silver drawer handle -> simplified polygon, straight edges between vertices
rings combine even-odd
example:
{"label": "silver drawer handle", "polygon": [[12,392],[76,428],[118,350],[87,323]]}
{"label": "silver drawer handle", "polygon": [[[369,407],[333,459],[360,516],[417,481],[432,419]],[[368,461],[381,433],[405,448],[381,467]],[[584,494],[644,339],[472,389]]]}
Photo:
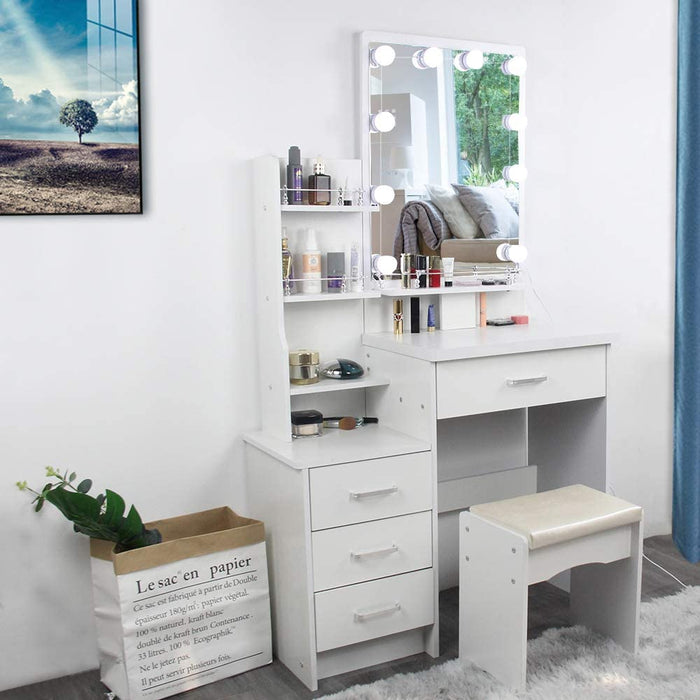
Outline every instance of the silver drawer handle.
{"label": "silver drawer handle", "polygon": [[544,375],[539,376],[517,379],[507,379],[505,383],[509,386],[515,386],[542,383],[548,381],[548,376]]}
{"label": "silver drawer handle", "polygon": [[352,551],[350,553],[351,558],[356,559],[364,557],[387,554],[391,554],[396,552],[400,549],[395,543],[387,547],[372,550],[356,551],[358,552]]}
{"label": "silver drawer handle", "polygon": [[354,613],[354,622],[360,622],[380,616],[394,613],[401,610],[401,605],[398,601],[394,603],[384,607],[365,610],[356,610]]}
{"label": "silver drawer handle", "polygon": [[387,495],[394,493],[398,491],[398,486],[392,484],[392,486],[385,488],[369,491],[350,491],[351,498],[355,499],[359,499],[363,498],[376,496]]}

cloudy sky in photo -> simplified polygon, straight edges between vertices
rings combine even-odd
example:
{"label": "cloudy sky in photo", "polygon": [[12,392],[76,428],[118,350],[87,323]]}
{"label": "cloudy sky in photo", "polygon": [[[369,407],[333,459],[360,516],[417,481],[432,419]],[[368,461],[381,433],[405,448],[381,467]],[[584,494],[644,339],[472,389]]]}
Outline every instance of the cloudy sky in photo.
{"label": "cloudy sky in photo", "polygon": [[[0,139],[75,140],[75,132],[58,123],[58,114],[61,106],[71,99],[81,98],[90,101],[98,116],[98,126],[85,140],[93,142],[136,142],[138,138],[138,88],[136,80],[129,80],[106,92],[91,92],[88,85],[87,60],[88,53],[86,0],[0,0]],[[91,6],[100,9],[97,0],[91,0]]]}

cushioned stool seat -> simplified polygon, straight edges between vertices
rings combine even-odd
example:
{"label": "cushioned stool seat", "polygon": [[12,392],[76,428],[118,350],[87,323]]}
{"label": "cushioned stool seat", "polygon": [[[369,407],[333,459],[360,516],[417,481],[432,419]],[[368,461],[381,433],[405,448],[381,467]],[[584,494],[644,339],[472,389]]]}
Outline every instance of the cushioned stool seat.
{"label": "cushioned stool seat", "polygon": [[551,578],[556,574],[571,568],[571,608],[573,620],[607,635],[632,652],[636,652],[641,578],[641,530],[642,508],[581,484],[476,506],[460,514],[460,609],[459,656],[472,661],[508,685],[522,690],[526,679],[527,585]]}

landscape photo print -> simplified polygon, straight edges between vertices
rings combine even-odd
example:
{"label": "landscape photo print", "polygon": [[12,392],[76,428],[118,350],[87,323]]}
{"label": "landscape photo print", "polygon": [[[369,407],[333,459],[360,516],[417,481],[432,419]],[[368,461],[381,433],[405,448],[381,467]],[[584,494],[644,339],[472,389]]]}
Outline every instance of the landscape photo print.
{"label": "landscape photo print", "polygon": [[117,214],[142,212],[139,112],[138,0],[0,0],[0,214]]}

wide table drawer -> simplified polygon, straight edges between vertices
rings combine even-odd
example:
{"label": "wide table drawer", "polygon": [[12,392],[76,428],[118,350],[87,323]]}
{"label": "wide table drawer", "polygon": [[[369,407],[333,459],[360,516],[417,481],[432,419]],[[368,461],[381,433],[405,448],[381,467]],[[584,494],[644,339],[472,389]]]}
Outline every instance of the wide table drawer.
{"label": "wide table drawer", "polygon": [[313,530],[317,530],[426,510],[432,508],[432,487],[429,451],[392,457],[310,469],[311,526]]}
{"label": "wide table drawer", "polygon": [[604,396],[606,392],[606,346],[593,346],[440,362],[437,366],[437,415],[439,419],[570,401]]}
{"label": "wide table drawer", "polygon": [[414,572],[322,592],[315,595],[317,651],[320,652],[432,624],[434,620],[433,572],[431,568]]}
{"label": "wide table drawer", "polygon": [[414,514],[314,532],[312,536],[314,581],[314,590],[318,591],[407,572],[432,566],[432,512],[426,512]]}

